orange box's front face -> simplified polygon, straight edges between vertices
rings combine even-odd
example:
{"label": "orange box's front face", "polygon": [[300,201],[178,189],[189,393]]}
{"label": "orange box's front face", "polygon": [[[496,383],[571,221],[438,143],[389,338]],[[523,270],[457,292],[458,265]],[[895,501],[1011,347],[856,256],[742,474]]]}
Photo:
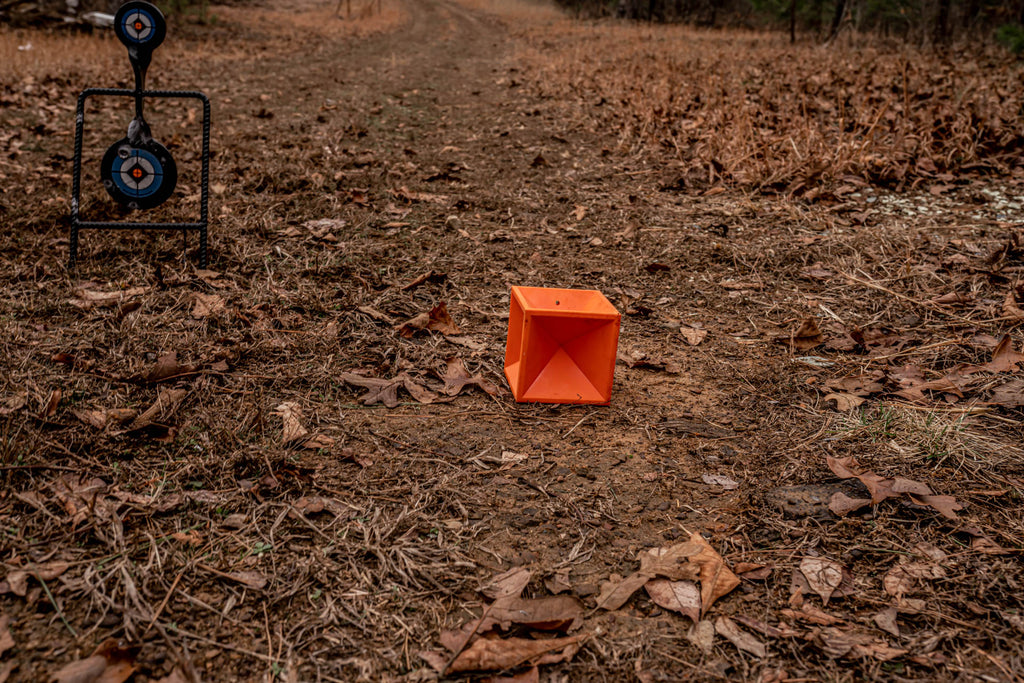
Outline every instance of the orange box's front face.
{"label": "orange box's front face", "polygon": [[512,287],[508,338],[506,347],[505,372],[515,399],[522,402],[604,404],[610,402],[620,322],[620,315],[604,295],[595,290],[576,290]]}

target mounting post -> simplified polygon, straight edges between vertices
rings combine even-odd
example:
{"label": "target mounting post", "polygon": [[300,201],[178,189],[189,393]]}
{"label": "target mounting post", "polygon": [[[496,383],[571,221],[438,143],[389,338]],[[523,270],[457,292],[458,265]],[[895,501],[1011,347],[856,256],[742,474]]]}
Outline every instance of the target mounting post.
{"label": "target mounting post", "polygon": [[[80,229],[180,230],[185,236],[190,229],[199,232],[199,263],[206,268],[208,257],[209,142],[210,136],[210,103],[205,93],[194,91],[145,90],[145,81],[154,51],[166,38],[166,22],[161,12],[152,4],[139,0],[132,0],[119,7],[114,20],[114,33],[126,47],[135,78],[135,89],[89,88],[81,92],[78,99],[74,148],[69,261],[72,267],[76,262]],[[154,137],[144,115],[146,99],[197,99],[203,107],[199,220],[190,222],[137,222],[83,221],[80,217],[81,174],[85,103],[90,96],[128,97],[134,99],[135,115],[128,125],[127,135],[110,145],[100,163],[100,176],[107,193],[121,205],[131,210],[147,210],[159,206],[171,197],[177,184],[178,170],[171,152]]]}

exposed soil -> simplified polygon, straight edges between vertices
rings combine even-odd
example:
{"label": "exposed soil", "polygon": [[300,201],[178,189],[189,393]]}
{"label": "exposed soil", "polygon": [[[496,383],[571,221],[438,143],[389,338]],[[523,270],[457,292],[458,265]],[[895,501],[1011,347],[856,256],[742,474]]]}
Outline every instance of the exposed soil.
{"label": "exposed soil", "polygon": [[[202,89],[214,100],[211,263],[205,272],[182,260],[180,235],[83,233],[78,270],[66,270],[73,100],[81,86],[126,85],[129,71],[2,82],[0,185],[1,250],[0,359],[0,557],[8,579],[0,584],[0,680],[43,680],[112,636],[134,647],[135,680],[436,680],[421,651],[444,651],[438,638],[486,609],[479,587],[512,566],[531,569],[530,597],[565,588],[584,602],[583,645],[571,660],[540,667],[540,680],[1013,680],[1024,667],[1021,552],[1022,424],[1020,278],[1024,268],[1020,177],[964,177],[940,190],[888,194],[864,182],[833,187],[828,202],[676,184],[666,149],[628,144],[586,93],[561,92],[541,80],[538,56],[566,49],[554,11],[532,6],[480,7],[448,0],[420,0],[347,24],[312,6],[216,7],[215,25],[172,22],[166,47],[154,58],[152,87]],[[517,404],[502,372],[511,285],[599,289],[623,314],[613,397],[608,407]],[[709,608],[704,620],[733,619],[768,650],[762,658],[726,636],[702,644],[689,618],[657,606],[642,589],[617,611],[593,608],[603,581],[636,572],[638,551],[684,542],[692,531],[702,534],[744,581]],[[164,217],[188,216],[198,205],[196,111],[155,106],[153,128],[179,158],[183,179]],[[838,494],[865,499],[868,490],[827,463],[828,456],[956,498],[959,510],[901,493],[840,517],[828,508]],[[830,601],[792,587],[800,566],[824,557],[849,573]],[[124,109],[91,109],[87,160],[123,133]],[[493,397],[476,385],[447,396],[443,378],[452,356],[498,389]],[[348,372],[387,380],[405,373],[407,384],[370,406]],[[443,303],[458,329],[400,332],[400,324]],[[118,217],[88,167],[84,215]]]}

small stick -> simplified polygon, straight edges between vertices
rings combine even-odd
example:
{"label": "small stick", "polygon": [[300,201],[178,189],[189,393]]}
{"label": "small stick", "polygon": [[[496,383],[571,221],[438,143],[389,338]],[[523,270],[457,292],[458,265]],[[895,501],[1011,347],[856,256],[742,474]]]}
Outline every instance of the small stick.
{"label": "small stick", "polygon": [[159,606],[146,629],[143,633],[143,637],[151,630],[166,606],[170,598],[173,594],[180,580],[188,567],[186,566],[180,571],[172,583],[172,585]]}
{"label": "small stick", "polygon": [[39,574],[34,574],[35,578],[39,581],[49,601],[56,611],[62,621],[73,637],[77,638],[79,636],[68,621],[63,611],[58,604],[46,583]]}

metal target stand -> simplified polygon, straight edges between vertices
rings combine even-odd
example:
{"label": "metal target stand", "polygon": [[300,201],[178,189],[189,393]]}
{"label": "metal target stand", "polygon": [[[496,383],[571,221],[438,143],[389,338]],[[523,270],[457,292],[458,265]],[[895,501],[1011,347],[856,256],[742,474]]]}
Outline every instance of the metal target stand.
{"label": "metal target stand", "polygon": [[[204,93],[196,91],[145,90],[145,77],[153,51],[164,39],[167,27],[163,16],[155,6],[141,0],[133,0],[121,6],[115,16],[114,27],[118,38],[126,45],[135,76],[135,89],[105,88],[87,88],[80,93],[77,104],[73,162],[73,179],[69,244],[69,268],[76,265],[80,229],[139,230],[180,230],[186,242],[189,229],[199,231],[199,266],[205,268],[208,263],[208,230],[210,101]],[[83,221],[79,218],[85,103],[91,96],[104,97],[129,97],[135,99],[135,117],[129,125],[127,136],[110,146],[101,163],[101,174],[105,188],[114,200],[132,210],[143,210],[157,207],[172,195],[177,180],[177,167],[169,151],[153,138],[144,117],[144,100],[149,99],[199,99],[203,107],[199,221],[193,222],[133,222]]]}

